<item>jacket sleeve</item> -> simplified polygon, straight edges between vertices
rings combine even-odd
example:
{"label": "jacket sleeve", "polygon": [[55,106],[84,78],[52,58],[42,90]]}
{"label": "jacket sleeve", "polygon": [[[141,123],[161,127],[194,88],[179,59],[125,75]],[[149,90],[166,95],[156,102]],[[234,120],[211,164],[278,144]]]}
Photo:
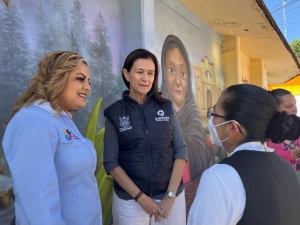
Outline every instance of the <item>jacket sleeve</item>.
{"label": "jacket sleeve", "polygon": [[118,136],[114,126],[106,117],[105,121],[105,125],[104,142],[104,151],[103,155],[104,159],[103,161],[104,167],[107,173],[113,169],[117,167],[119,167],[119,145]]}
{"label": "jacket sleeve", "polygon": [[181,132],[177,117],[175,111],[173,113],[173,133],[172,142],[175,152],[175,158],[179,158],[187,160],[187,147]]}
{"label": "jacket sleeve", "polygon": [[58,133],[56,129],[48,115],[23,109],[9,122],[3,140],[3,146],[5,154],[12,176],[14,184],[14,190],[16,197],[15,205],[17,210],[21,210],[17,214],[17,221],[24,222],[33,225],[54,225],[64,225],[65,223],[61,217],[60,195],[59,190],[57,174],[54,159],[58,143]]}

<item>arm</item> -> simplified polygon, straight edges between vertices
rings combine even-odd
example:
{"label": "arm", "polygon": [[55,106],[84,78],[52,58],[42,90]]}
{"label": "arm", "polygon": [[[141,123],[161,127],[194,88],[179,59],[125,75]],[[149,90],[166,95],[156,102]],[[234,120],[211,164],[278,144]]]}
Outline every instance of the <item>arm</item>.
{"label": "arm", "polygon": [[[112,123],[107,119],[105,121],[104,150],[104,165],[106,170],[121,187],[130,195],[134,198],[138,194],[140,190],[129,177],[126,173],[120,166],[118,162],[119,158],[119,151],[118,136],[114,127]],[[163,215],[163,211],[159,207],[153,199],[149,198],[147,195],[143,194],[137,201],[142,207],[147,214],[154,215],[156,216],[156,222],[159,214]]]}
{"label": "arm", "polygon": [[3,146],[8,164],[10,168],[14,184],[14,190],[16,198],[16,208],[18,205],[21,210],[21,221],[32,225],[37,224],[50,225],[55,224],[60,225],[65,224],[61,216],[60,196],[58,182],[54,160],[55,153],[57,148],[58,140],[58,135],[56,129],[51,123],[48,117],[42,115],[38,112],[26,111],[24,110],[21,115],[16,115],[10,122],[7,127],[3,141]]}
{"label": "arm", "polygon": [[[174,114],[173,131],[173,135],[172,139],[173,145],[175,152],[175,160],[174,162],[172,174],[170,180],[167,191],[171,191],[175,194],[176,194],[180,183],[182,179],[184,165],[185,165],[187,157],[186,149],[186,145],[184,141],[183,137],[181,133],[176,114]],[[167,195],[165,195],[162,200],[162,201],[158,203],[161,208],[166,214],[165,218],[167,219],[168,218],[168,214],[170,210],[173,205],[175,199],[171,198]]]}
{"label": "arm", "polygon": [[[182,159],[175,159],[174,165],[170,181],[168,187],[167,191],[171,191],[175,194],[176,194],[179,184],[182,179],[182,175],[184,166],[186,162],[186,160]],[[164,217],[166,220],[168,217],[169,211],[170,211],[174,203],[175,199],[176,198],[170,197],[166,194],[165,194],[163,198],[158,204],[163,211],[164,212],[166,213]]]}
{"label": "arm", "polygon": [[213,225],[219,225],[236,224],[241,218],[244,211],[246,200],[246,193],[241,179],[236,171],[229,165],[221,164],[223,165],[215,165],[203,173],[197,191],[194,201],[189,212],[187,225],[192,225],[199,224],[204,225],[208,224]]}

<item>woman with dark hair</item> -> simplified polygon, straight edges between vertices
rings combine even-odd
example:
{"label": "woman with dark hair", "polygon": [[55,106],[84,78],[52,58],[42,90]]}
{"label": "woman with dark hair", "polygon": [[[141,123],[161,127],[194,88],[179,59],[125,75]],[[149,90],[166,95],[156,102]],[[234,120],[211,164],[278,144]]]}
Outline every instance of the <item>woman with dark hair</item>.
{"label": "woman with dark hair", "polygon": [[105,123],[104,150],[104,166],[107,172],[112,175],[114,182],[113,209],[113,220],[115,225],[130,225],[143,224],[148,225],[150,215],[150,224],[157,222],[167,225],[175,224],[182,225],[186,224],[184,187],[182,180],[182,174],[186,159],[186,146],[170,101],[162,98],[159,94],[157,87],[158,83],[158,63],[156,57],[150,52],[144,49],[137,49],[129,54],[125,60],[122,72],[122,76],[125,84],[129,90],[123,92],[123,98],[105,109],[104,114],[106,118]]}
{"label": "woman with dark hair", "polygon": [[180,39],[173,35],[169,35],[166,39],[163,46],[161,61],[162,63],[162,87],[161,85],[162,96],[171,100],[175,109],[179,124],[185,141],[187,145],[188,161],[184,169],[183,180],[186,183],[200,175],[208,166],[209,159],[208,154],[205,149],[204,131],[200,117],[200,113],[193,96],[190,64],[187,52],[183,44]]}
{"label": "woman with dark hair", "polygon": [[298,176],[288,162],[280,157],[276,153],[265,147],[264,143],[269,139],[277,143],[287,139],[297,139],[300,135],[300,118],[294,115],[289,115],[285,112],[278,112],[276,101],[267,91],[257,86],[246,84],[239,84],[228,87],[219,98],[215,106],[207,110],[210,117],[208,124],[213,143],[224,147],[229,154],[228,158],[206,170],[202,175],[195,199],[189,213],[188,225],[204,224],[217,225],[249,224],[278,225],[290,225],[299,224],[300,216],[297,210],[300,206],[300,185]]}
{"label": "woman with dark hair", "polygon": [[[299,170],[300,168],[300,147],[300,138],[299,138],[295,140],[285,140],[281,143],[274,143],[270,141],[267,143],[268,147],[273,148],[275,152],[288,161],[295,169],[295,170]],[[292,93],[287,90],[283,89],[275,89],[269,92],[275,99],[278,106],[277,110],[281,112],[285,110],[288,115],[296,115],[297,113],[296,101],[295,97]]]}

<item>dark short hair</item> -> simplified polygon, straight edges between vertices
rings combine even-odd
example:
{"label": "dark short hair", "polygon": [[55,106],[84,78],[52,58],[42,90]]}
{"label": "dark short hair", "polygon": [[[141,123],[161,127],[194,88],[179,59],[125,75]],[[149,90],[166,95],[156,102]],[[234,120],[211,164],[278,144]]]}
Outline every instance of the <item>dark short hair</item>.
{"label": "dark short hair", "polygon": [[279,106],[282,102],[282,97],[285,95],[291,95],[293,94],[289,91],[284,89],[278,88],[279,89],[275,89],[271,91],[268,92],[273,96]]}
{"label": "dark short hair", "polygon": [[[126,69],[129,73],[134,63],[134,62],[139,59],[151,59],[153,62],[155,67],[155,71],[153,84],[151,88],[151,91],[154,90],[154,97],[157,101],[161,103],[165,101],[163,99],[160,95],[158,91],[158,83],[159,67],[158,62],[156,56],[152,53],[145,49],[137,49],[133,51],[126,57],[126,58],[124,62],[123,69]],[[129,90],[130,88],[130,84],[126,79],[122,70],[122,76],[124,83],[127,87]]]}
{"label": "dark short hair", "polygon": [[238,85],[233,85],[227,88],[222,95],[222,101],[221,106],[224,111],[225,115],[228,120],[235,120],[241,124],[246,130],[246,136],[243,142],[255,141],[259,141],[263,142],[270,139],[274,142],[281,142],[285,140],[294,140],[299,137],[300,129],[297,129],[300,119],[296,116],[292,115],[288,115],[284,112],[282,113],[277,111],[277,103],[271,94],[263,88],[249,84],[236,84]]}

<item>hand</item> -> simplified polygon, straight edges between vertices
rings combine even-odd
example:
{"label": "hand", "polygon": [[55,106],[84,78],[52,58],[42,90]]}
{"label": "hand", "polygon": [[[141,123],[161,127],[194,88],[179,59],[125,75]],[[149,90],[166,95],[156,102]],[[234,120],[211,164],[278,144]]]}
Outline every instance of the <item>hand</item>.
{"label": "hand", "polygon": [[155,222],[160,222],[160,219],[165,216],[163,211],[155,201],[155,200],[151,198],[144,194],[142,194],[142,195],[137,201],[141,206],[148,215],[149,213],[150,218],[151,218],[153,214],[155,217]]}
{"label": "hand", "polygon": [[[165,194],[163,198],[158,204],[163,211],[165,213],[163,217],[166,219],[168,219],[169,212],[171,209],[174,203],[175,199],[176,198],[170,197],[166,194]],[[159,219],[161,219],[160,217]]]}

